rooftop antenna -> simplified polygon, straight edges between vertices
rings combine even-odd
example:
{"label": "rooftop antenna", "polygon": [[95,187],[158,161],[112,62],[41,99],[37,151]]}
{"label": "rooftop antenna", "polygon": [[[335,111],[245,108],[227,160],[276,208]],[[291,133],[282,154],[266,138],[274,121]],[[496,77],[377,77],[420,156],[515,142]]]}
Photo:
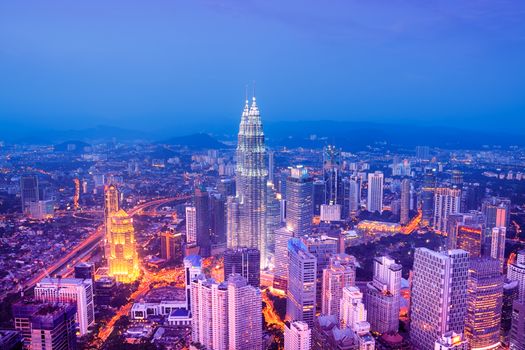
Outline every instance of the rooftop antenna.
{"label": "rooftop antenna", "polygon": [[245,101],[247,105],[248,102],[248,84],[246,84],[245,87]]}
{"label": "rooftop antenna", "polygon": [[253,100],[257,99],[256,98],[256,82],[254,79],[253,84]]}

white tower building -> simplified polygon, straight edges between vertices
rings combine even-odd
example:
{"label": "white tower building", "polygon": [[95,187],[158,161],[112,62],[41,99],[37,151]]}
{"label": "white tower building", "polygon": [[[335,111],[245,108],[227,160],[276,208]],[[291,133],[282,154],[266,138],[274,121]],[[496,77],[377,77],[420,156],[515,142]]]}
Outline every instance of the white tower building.
{"label": "white tower building", "polygon": [[367,206],[367,210],[371,212],[377,211],[381,213],[383,209],[383,189],[384,175],[381,171],[376,171],[376,172],[368,174],[368,187]]}

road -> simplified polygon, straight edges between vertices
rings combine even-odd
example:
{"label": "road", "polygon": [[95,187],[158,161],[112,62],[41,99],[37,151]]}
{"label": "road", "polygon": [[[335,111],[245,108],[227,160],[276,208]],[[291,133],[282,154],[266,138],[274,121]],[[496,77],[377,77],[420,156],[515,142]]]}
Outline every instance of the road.
{"label": "road", "polygon": [[[42,279],[49,275],[53,275],[71,263],[71,261],[88,253],[96,248],[103,238],[105,231],[103,223],[89,236],[81,242],[72,250],[53,264],[23,284],[23,290],[27,290],[32,288]],[[137,205],[128,212],[129,216],[133,216],[145,209],[154,206],[158,206],[178,200],[188,199],[189,196],[180,196],[178,197],[174,197],[157,199]]]}

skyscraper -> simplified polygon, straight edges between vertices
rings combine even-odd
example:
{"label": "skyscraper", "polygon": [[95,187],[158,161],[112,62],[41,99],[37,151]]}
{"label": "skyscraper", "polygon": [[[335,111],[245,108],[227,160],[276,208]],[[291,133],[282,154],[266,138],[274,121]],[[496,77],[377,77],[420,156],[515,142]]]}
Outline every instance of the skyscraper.
{"label": "skyscraper", "polygon": [[296,167],[291,169],[291,173],[287,180],[286,190],[287,192],[286,196],[287,200],[286,211],[286,221],[287,227],[299,237],[309,234],[311,231],[313,215],[313,204],[312,200],[313,190],[313,180],[308,174],[307,169],[301,166]]}
{"label": "skyscraper", "polygon": [[182,234],[175,232],[174,228],[166,228],[160,234],[160,244],[161,242],[160,254],[161,258],[169,262],[173,263],[177,265],[182,265],[183,260]]}
{"label": "skyscraper", "polygon": [[316,310],[316,283],[317,259],[308,250],[305,244],[298,238],[293,238],[288,241],[288,255],[289,259],[288,270],[288,281],[286,311],[286,320],[291,321],[303,321],[307,323],[311,329],[313,327]]}
{"label": "skyscraper", "polygon": [[434,192],[434,196],[433,227],[435,231],[442,232],[446,232],[447,226],[447,219],[450,214],[455,214],[459,212],[460,204],[461,191],[459,189],[445,188],[436,188]]}
{"label": "skyscraper", "polygon": [[500,271],[498,260],[480,258],[482,259],[471,259],[469,265],[467,297],[467,317],[465,323],[465,335],[469,342],[471,349],[497,349],[500,345],[500,331],[504,277]]}
{"label": "skyscraper", "polygon": [[322,309],[321,313],[324,315],[335,315],[339,321],[340,317],[339,314],[340,310],[340,301],[342,297],[342,291],[344,287],[355,286],[355,273],[356,275],[355,257],[345,254],[338,254],[331,257],[329,266],[323,270],[322,295]]}
{"label": "skyscraper", "polygon": [[367,209],[368,211],[373,212],[377,211],[382,213],[383,209],[383,173],[377,170],[376,172],[368,174],[368,186]]}
{"label": "skyscraper", "polygon": [[500,271],[503,272],[504,265],[505,261],[505,254],[506,232],[506,227],[493,227],[492,230],[491,245],[491,249],[490,256],[494,259],[498,260],[500,264]]}
{"label": "skyscraper", "polygon": [[66,278],[45,278],[36,284],[34,291],[35,299],[42,301],[49,302],[74,303],[76,306],[76,316],[80,335],[87,335],[89,327],[93,326],[95,322],[93,284],[92,280],[88,279]]}
{"label": "skyscraper", "polygon": [[236,178],[237,195],[239,203],[239,216],[240,228],[237,240],[232,247],[244,247],[257,248],[261,253],[261,264],[266,264],[266,195],[268,171],[266,164],[266,150],[260,113],[254,96],[250,108],[247,99],[241,118],[238,137]]}
{"label": "skyscraper", "polygon": [[25,213],[27,213],[29,209],[30,203],[34,202],[38,202],[40,198],[39,194],[39,190],[38,179],[36,176],[22,176],[20,179],[20,187],[22,210]]}
{"label": "skyscraper", "polygon": [[299,321],[293,322],[285,322],[284,337],[284,350],[311,350],[311,330],[305,322]]}
{"label": "skyscraper", "polygon": [[325,204],[325,184],[324,180],[315,180],[313,183],[313,193],[312,198],[313,204],[314,210],[313,208],[313,213],[316,217],[320,215],[320,211],[321,205]]}
{"label": "skyscraper", "polygon": [[360,187],[358,181],[354,178],[349,179],[345,179],[344,184],[344,195],[345,193],[344,199],[347,204],[342,207],[347,208],[348,212],[346,214],[351,216],[355,216],[359,208],[360,202]]}
{"label": "skyscraper", "polygon": [[432,349],[437,339],[447,332],[453,331],[459,334],[463,334],[467,304],[468,253],[462,250],[450,250],[446,252],[437,252],[424,248],[416,248],[415,252],[412,283],[411,306],[411,324],[410,337],[414,346],[419,349]]}
{"label": "skyscraper", "polygon": [[367,317],[367,312],[363,303],[363,295],[357,287],[344,287],[342,297],[340,304],[341,328],[350,328],[355,334],[358,344],[358,349],[369,350],[375,349],[375,341],[369,332],[370,332],[370,324],[366,321]]}
{"label": "skyscraper", "polygon": [[210,210],[209,195],[207,189],[200,185],[195,187],[194,198],[194,202],[196,213],[196,243],[200,250],[200,255],[204,257],[208,257],[211,253],[210,223]]}
{"label": "skyscraper", "polygon": [[329,145],[323,149],[323,171],[325,187],[325,199],[323,204],[338,204],[342,205],[343,197],[341,183],[342,179],[341,168],[341,150],[333,145]]}
{"label": "skyscraper", "polygon": [[303,241],[307,247],[308,250],[316,259],[316,309],[322,309],[322,296],[323,274],[323,270],[327,268],[330,262],[330,257],[338,252],[338,241],[337,239],[325,236],[318,237],[303,237]]}
{"label": "skyscraper", "polygon": [[409,217],[410,207],[410,194],[411,184],[409,179],[403,179],[401,183],[401,197],[400,202],[401,200],[400,213],[400,224],[405,225],[409,222],[410,216]]}
{"label": "skyscraper", "polygon": [[368,313],[368,321],[373,331],[380,333],[397,332],[399,327],[400,297],[401,282],[402,266],[398,264],[392,259],[385,256],[374,258],[374,276],[372,281],[367,284],[367,288],[365,296],[365,303]]}
{"label": "skyscraper", "polygon": [[261,293],[259,289],[248,284],[245,278],[237,274],[230,276],[227,283],[228,295],[228,327],[229,349],[245,349],[262,350],[262,300]]}
{"label": "skyscraper", "polygon": [[500,340],[503,345],[509,347],[510,332],[512,324],[512,319],[513,305],[514,301],[518,298],[518,281],[506,281],[503,286],[502,312],[501,313],[501,333]]}
{"label": "skyscraper", "polygon": [[258,288],[260,285],[260,253],[258,249],[254,248],[238,248],[236,249],[227,249],[224,253],[224,281],[228,280],[229,276],[234,273],[239,274],[245,278],[248,284]]}
{"label": "skyscraper", "polygon": [[118,282],[129,283],[134,282],[138,277],[140,272],[134,234],[133,219],[129,217],[127,213],[122,209],[111,216],[110,231],[111,231],[109,245],[109,275],[115,278]]}
{"label": "skyscraper", "polygon": [[482,211],[485,216],[486,220],[486,226],[490,229],[494,227],[508,227],[510,219],[510,209],[511,203],[509,199],[496,197],[492,197],[484,200],[482,204]]}
{"label": "skyscraper", "polygon": [[191,245],[196,244],[197,240],[197,223],[196,208],[192,206],[189,206],[185,208],[186,230],[186,240],[189,245]]}
{"label": "skyscraper", "polygon": [[281,195],[276,193],[275,186],[273,183],[268,182],[267,191],[267,201],[266,208],[267,206],[266,219],[266,230],[267,242],[266,240],[267,248],[267,253],[266,255],[270,262],[274,256],[275,252],[275,231],[281,227],[280,199]]}
{"label": "skyscraper", "polygon": [[190,255],[185,257],[183,261],[184,269],[185,282],[186,294],[186,302],[188,310],[192,310],[192,306],[191,304],[192,298],[191,294],[192,290],[192,281],[196,279],[202,272],[202,266],[201,257],[197,255]]}
{"label": "skyscraper", "polygon": [[508,266],[507,273],[507,279],[511,281],[518,281],[518,299],[521,301],[525,301],[525,250],[520,250],[517,254],[515,260],[510,262]]}
{"label": "skyscraper", "polygon": [[274,160],[275,152],[273,151],[268,151],[268,182],[274,184],[274,167],[275,169]]}
{"label": "skyscraper", "polygon": [[228,196],[226,204],[226,224],[227,248],[238,248],[240,241],[240,209],[238,197]]}
{"label": "skyscraper", "polygon": [[510,350],[525,350],[525,301],[516,301],[513,303],[512,316],[512,325],[510,333]]}
{"label": "skyscraper", "polygon": [[422,204],[422,223],[425,225],[432,225],[433,216],[434,208],[434,191],[436,186],[435,169],[425,169],[424,181],[423,186],[421,190]]}
{"label": "skyscraper", "polygon": [[104,209],[105,231],[105,241],[104,250],[105,258],[109,260],[110,252],[110,248],[109,243],[111,240],[111,216],[118,212],[120,208],[119,201],[119,192],[117,186],[112,184],[104,187]]}
{"label": "skyscraper", "polygon": [[210,238],[213,243],[221,244],[226,242],[226,198],[221,193],[215,192],[210,194],[209,200],[210,202]]}
{"label": "skyscraper", "polygon": [[274,267],[274,278],[273,287],[281,291],[286,292],[288,285],[288,265],[289,261],[288,256],[288,241],[294,237],[293,231],[288,230],[285,226],[275,231],[275,244]]}

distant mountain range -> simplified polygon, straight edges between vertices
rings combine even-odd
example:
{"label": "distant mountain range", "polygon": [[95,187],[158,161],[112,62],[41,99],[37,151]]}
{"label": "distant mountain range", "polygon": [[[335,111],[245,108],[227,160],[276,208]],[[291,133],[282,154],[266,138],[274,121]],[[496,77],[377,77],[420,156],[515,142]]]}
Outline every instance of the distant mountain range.
{"label": "distant mountain range", "polygon": [[[453,149],[478,149],[485,145],[495,145],[508,146],[512,145],[525,146],[525,131],[520,130],[503,132],[499,131],[462,130],[451,125],[441,126],[426,126],[414,124],[394,124],[363,122],[325,121],[289,121],[265,123],[264,129],[268,144],[272,147],[304,148],[320,148],[327,144],[334,144],[346,150],[355,151],[364,149],[369,145],[385,143],[394,147],[413,147],[417,145],[425,145]],[[35,127],[15,128],[7,126],[0,130],[0,139],[10,143],[35,144],[57,144],[74,140],[91,143],[116,141],[120,142],[141,141],[167,145],[187,147],[191,149],[221,149],[231,147],[221,141],[232,144],[236,142],[237,126],[226,127],[224,124],[221,128],[210,127],[209,134],[203,132],[187,135],[179,135],[169,138],[163,137],[158,134],[110,126],[98,126],[91,128],[75,130],[62,130],[40,129]],[[212,135],[221,135],[219,138]]]}

